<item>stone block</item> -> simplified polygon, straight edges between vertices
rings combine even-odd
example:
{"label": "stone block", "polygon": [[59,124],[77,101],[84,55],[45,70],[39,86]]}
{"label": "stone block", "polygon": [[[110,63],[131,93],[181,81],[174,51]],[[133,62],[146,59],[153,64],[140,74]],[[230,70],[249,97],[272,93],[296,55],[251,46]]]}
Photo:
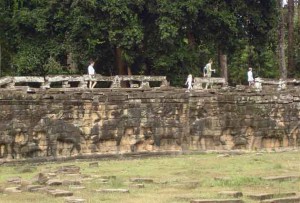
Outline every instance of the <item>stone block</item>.
{"label": "stone block", "polygon": [[129,190],[127,189],[99,189],[97,190],[96,191],[96,192],[103,193],[129,193]]}
{"label": "stone block", "polygon": [[200,199],[196,200],[191,200],[190,203],[243,203],[243,200],[235,199]]}
{"label": "stone block", "polygon": [[78,197],[66,197],[65,198],[64,197],[65,203],[84,203],[87,201],[85,199]]}
{"label": "stone block", "polygon": [[136,182],[143,183],[141,182],[146,183],[153,183],[154,182],[153,179],[147,178],[130,178],[130,181],[132,182]]}
{"label": "stone block", "polygon": [[246,196],[250,198],[250,199],[257,200],[262,200],[269,199],[273,198],[275,194],[270,193],[267,193],[263,194],[250,194]]}
{"label": "stone block", "polygon": [[243,193],[239,191],[222,191],[218,193],[218,194],[231,197],[238,198],[243,196]]}
{"label": "stone block", "polygon": [[49,192],[47,193],[55,197],[62,197],[69,196],[73,196],[73,192],[62,190],[56,189],[54,190],[50,190],[46,191]]}
{"label": "stone block", "polygon": [[263,203],[299,203],[300,201],[300,196],[295,196],[297,197],[291,197],[277,198],[260,201]]}
{"label": "stone block", "polygon": [[286,181],[295,180],[299,180],[300,178],[300,176],[292,175],[290,176],[273,176],[265,177],[261,178],[264,180],[273,181]]}

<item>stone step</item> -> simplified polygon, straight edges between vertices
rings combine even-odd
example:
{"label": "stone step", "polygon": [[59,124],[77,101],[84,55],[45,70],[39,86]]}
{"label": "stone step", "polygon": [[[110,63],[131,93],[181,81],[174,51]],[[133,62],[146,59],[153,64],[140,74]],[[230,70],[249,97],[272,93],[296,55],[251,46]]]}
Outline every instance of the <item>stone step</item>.
{"label": "stone step", "polygon": [[295,198],[294,196],[292,197],[277,198],[271,199],[260,201],[263,203],[299,203],[300,201],[300,196],[296,196]]}
{"label": "stone step", "polygon": [[191,200],[190,203],[243,203],[243,200],[235,199],[201,199],[197,200]]}

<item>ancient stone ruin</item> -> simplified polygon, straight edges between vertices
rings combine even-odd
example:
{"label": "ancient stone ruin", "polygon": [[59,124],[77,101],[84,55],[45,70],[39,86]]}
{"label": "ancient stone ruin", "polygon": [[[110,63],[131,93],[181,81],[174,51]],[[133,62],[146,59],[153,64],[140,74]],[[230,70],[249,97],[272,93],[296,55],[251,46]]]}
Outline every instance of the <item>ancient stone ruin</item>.
{"label": "ancient stone ruin", "polygon": [[[28,86],[29,79],[16,81],[12,78],[1,78],[0,83],[0,143],[0,158],[5,159],[21,159],[51,157],[65,157],[98,154],[116,154],[146,152],[158,152],[196,150],[226,150],[243,149],[247,150],[272,149],[283,147],[300,147],[299,111],[300,107],[299,87],[295,86],[278,91],[277,88],[258,91],[246,87],[240,88],[223,87],[207,90],[197,89],[185,94],[185,89],[169,87],[164,77],[156,79],[163,83],[160,87],[152,88],[146,84],[153,79],[148,77],[131,77],[130,81],[139,81],[138,88],[134,85],[130,88],[117,88],[119,87],[87,89],[85,80],[78,81],[85,84],[74,87],[68,86],[70,82],[67,77],[63,77],[65,87],[53,88],[42,88],[49,79],[38,78],[41,86],[37,88]],[[17,82],[25,84],[26,88],[11,86]],[[119,77],[121,82],[130,79]],[[109,80],[114,82],[115,76]],[[72,76],[70,81],[76,80]]]}

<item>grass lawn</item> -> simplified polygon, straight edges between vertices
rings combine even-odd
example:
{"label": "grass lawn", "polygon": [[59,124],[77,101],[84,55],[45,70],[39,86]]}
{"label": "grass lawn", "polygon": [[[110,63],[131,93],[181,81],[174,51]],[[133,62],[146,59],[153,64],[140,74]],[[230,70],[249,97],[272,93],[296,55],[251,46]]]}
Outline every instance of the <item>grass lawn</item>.
{"label": "grass lawn", "polygon": [[[85,189],[75,190],[68,186],[54,186],[57,188],[75,192],[73,196],[84,198],[88,203],[101,202],[113,203],[117,202],[128,203],[177,203],[190,202],[191,199],[212,198],[218,199],[223,198],[231,198],[218,195],[218,192],[231,190],[243,192],[244,196],[241,198],[246,202],[259,202],[248,199],[247,194],[271,193],[281,194],[287,192],[295,192],[300,196],[300,180],[276,181],[269,181],[261,179],[261,177],[274,176],[286,176],[293,175],[300,176],[300,152],[292,152],[258,154],[254,153],[224,157],[217,154],[177,155],[178,156],[137,159],[111,160],[75,161],[71,161],[63,163],[47,163],[31,165],[0,166],[0,188],[15,186],[7,183],[8,178],[19,176],[24,180],[29,181],[40,172],[54,172],[59,166],[75,165],[80,167],[81,176],[71,176],[65,175],[56,177],[56,179],[61,179],[80,180]],[[53,197],[48,194],[39,192],[24,192],[20,193],[0,193],[0,203],[49,203],[64,202],[63,197]],[[136,188],[129,186],[132,184],[129,180],[136,177],[153,179],[154,183],[143,183],[145,188]],[[118,188],[129,189],[130,192],[122,194],[118,193],[98,193],[94,190],[104,188]],[[115,179],[110,179],[107,183],[103,183],[99,180],[103,176],[115,176]],[[89,167],[90,163],[97,161],[100,165],[97,167]],[[85,180],[81,179],[83,174],[90,178]],[[27,168],[31,170],[22,170]]]}

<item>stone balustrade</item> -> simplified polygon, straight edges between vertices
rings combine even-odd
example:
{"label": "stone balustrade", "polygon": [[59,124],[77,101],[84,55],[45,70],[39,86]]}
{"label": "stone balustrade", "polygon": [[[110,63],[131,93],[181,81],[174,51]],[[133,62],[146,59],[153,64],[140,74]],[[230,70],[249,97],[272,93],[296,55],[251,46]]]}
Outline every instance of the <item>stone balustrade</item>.
{"label": "stone balustrade", "polygon": [[0,78],[0,88],[5,88],[28,87],[26,88],[33,87],[39,87],[45,89],[56,87],[68,88],[72,87],[79,88],[87,88],[88,81],[104,82],[108,82],[110,88],[121,88],[122,81],[129,84],[130,88],[151,88],[150,82],[157,82],[161,88],[163,86],[169,86],[167,81],[166,76],[156,76],[134,75],[127,75],[105,76],[96,74],[92,77],[86,75],[80,76],[82,75],[50,75],[45,77],[35,76],[24,76],[8,77],[4,77]]}
{"label": "stone balustrade", "polygon": [[219,77],[195,77],[194,80],[194,84],[193,88],[196,89],[203,89],[203,83],[206,84],[206,83],[215,84],[221,84],[223,86],[227,85],[226,82],[225,78]]}

